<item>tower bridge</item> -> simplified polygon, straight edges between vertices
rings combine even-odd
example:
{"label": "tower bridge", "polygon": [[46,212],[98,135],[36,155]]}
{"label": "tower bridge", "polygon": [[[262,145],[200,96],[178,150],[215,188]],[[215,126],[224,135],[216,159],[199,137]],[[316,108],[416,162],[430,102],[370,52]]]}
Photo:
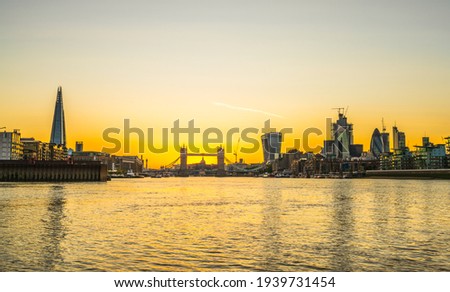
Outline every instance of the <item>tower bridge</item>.
{"label": "tower bridge", "polygon": [[[167,168],[172,168],[175,164],[179,162],[179,166],[178,176],[189,176],[188,157],[217,157],[217,168],[216,176],[225,176],[227,172],[225,166],[225,161],[230,164],[234,162],[226,158],[224,149],[222,147],[218,147],[216,153],[190,153],[187,151],[187,147],[184,146],[180,148],[180,156],[175,160],[169,164],[164,166]],[[234,166],[232,173],[247,173],[251,172],[258,171],[264,166],[262,165],[255,168],[255,167],[251,169],[247,169],[242,167]]]}
{"label": "tower bridge", "polygon": [[217,157],[217,171],[216,175],[219,176],[224,176],[225,174],[225,161],[224,150],[221,146],[217,148],[217,153],[189,153],[187,152],[187,148],[183,146],[180,150],[180,171],[179,175],[182,176],[188,176],[189,174],[187,166],[187,160],[188,156],[213,156]]}

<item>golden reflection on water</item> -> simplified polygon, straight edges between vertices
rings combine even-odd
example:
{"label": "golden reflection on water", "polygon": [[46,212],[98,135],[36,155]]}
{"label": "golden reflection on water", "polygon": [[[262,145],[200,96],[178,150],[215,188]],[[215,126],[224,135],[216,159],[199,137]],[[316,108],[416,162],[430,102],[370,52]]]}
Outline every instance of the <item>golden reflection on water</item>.
{"label": "golden reflection on water", "polygon": [[241,178],[169,178],[159,179],[116,180],[106,183],[28,184],[0,183],[0,271],[82,271],[93,270],[116,271],[387,271],[450,271],[450,217],[448,210],[450,199],[450,181],[379,180],[329,180]]}

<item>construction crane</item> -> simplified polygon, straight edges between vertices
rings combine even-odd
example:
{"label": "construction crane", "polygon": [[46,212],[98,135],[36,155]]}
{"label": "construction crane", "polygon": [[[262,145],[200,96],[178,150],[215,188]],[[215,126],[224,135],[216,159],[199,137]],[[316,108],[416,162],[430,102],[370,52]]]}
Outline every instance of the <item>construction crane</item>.
{"label": "construction crane", "polygon": [[344,114],[344,110],[345,108],[340,107],[338,108],[331,108],[334,110],[338,110],[338,113],[339,115]]}
{"label": "construction crane", "polygon": [[237,163],[238,158],[237,154],[239,149],[240,139],[240,137],[239,137],[236,148],[235,149],[233,154],[235,157],[235,163]]}

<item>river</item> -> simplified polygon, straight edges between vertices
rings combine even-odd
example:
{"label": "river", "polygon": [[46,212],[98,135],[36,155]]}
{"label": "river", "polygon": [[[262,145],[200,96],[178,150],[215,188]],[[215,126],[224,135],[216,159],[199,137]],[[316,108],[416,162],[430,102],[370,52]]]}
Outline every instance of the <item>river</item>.
{"label": "river", "polygon": [[191,177],[187,178],[172,178],[118,179],[105,183],[0,183],[0,271],[450,271],[450,180],[423,180],[355,179],[351,180],[267,178],[235,178]]}

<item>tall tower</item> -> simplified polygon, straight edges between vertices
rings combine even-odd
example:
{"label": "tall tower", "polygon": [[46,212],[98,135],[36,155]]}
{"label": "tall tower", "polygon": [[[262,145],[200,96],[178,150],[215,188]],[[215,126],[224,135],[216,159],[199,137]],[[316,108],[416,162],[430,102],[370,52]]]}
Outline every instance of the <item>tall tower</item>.
{"label": "tall tower", "polygon": [[393,149],[396,150],[394,149],[398,149],[400,148],[399,145],[399,133],[398,129],[395,124],[395,126],[393,128]]}
{"label": "tall tower", "polygon": [[65,120],[63,104],[62,92],[62,88],[60,85],[57,90],[57,96],[53,120],[51,135],[50,139],[50,143],[58,145],[63,145],[61,146],[66,147],[66,137]]}
{"label": "tall tower", "polygon": [[350,123],[349,124],[343,108],[338,108],[338,120],[332,124],[333,135],[334,141],[334,147],[333,151],[338,159],[339,158],[346,159],[350,157],[350,147],[353,143],[353,124]]}
{"label": "tall tower", "polygon": [[402,149],[406,147],[406,141],[405,134],[404,132],[400,132],[396,126],[394,126],[393,129],[393,148],[394,150],[398,149]]}
{"label": "tall tower", "polygon": [[370,147],[370,151],[374,157],[379,158],[381,153],[383,153],[385,149],[384,148],[382,135],[379,131],[378,128],[376,128],[373,133],[371,139]]}
{"label": "tall tower", "polygon": [[282,136],[281,132],[268,132],[270,133],[266,133],[261,136],[263,149],[264,159],[264,163],[267,163],[268,161],[272,161],[276,159],[280,156],[281,150],[282,140]]}

